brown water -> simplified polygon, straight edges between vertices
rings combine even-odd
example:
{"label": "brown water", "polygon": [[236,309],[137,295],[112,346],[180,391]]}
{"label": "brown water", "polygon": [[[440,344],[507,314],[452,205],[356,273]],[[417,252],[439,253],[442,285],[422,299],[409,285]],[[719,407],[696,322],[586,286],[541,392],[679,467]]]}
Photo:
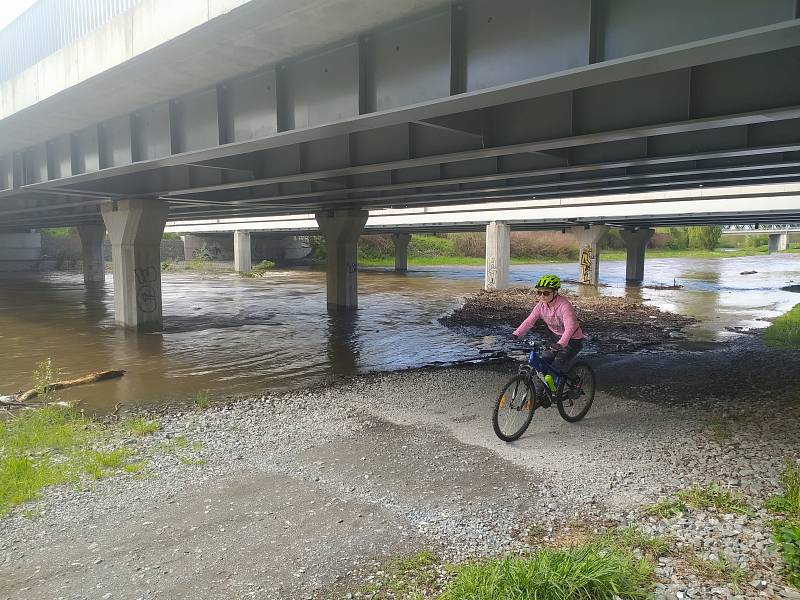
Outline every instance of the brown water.
{"label": "brown water", "polygon": [[[66,390],[59,395],[66,399],[81,399],[88,409],[107,410],[119,402],[125,405],[151,405],[191,399],[198,390],[209,390],[210,396],[309,387],[340,375],[399,369],[480,358],[480,351],[496,346],[495,338],[445,329],[436,320],[482,286],[483,270],[478,267],[431,267],[399,275],[387,270],[366,270],[359,274],[360,309],[352,315],[326,313],[324,273],[306,270],[278,271],[258,280],[229,275],[163,274],[165,332],[157,334],[135,334],[114,327],[111,275],[102,289],[86,289],[80,275],[64,274],[6,277],[0,283],[0,396],[31,387],[31,375],[36,363],[50,357],[66,376],[95,370],[124,368],[129,372],[123,379]],[[685,287],[679,290],[624,288],[624,261],[608,261],[601,264],[602,294],[637,297],[660,307],[702,319],[689,333],[696,340],[719,340],[733,335],[725,327],[766,327],[763,318],[780,315],[800,300],[800,295],[778,289],[800,282],[800,256],[795,254],[723,259],[648,259],[646,284],[672,283],[674,278]],[[575,264],[512,266],[512,282],[526,283],[545,270],[574,278]],[[743,271],[759,271],[752,275],[739,275]]]}

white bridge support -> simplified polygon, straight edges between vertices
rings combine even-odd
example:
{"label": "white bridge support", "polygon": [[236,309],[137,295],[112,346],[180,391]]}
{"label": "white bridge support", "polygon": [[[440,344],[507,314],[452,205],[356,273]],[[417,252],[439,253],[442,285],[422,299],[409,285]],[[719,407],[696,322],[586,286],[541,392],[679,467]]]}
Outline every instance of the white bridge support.
{"label": "white bridge support", "polygon": [[579,248],[579,259],[578,282],[582,284],[597,286],[599,279],[599,241],[608,230],[608,227],[604,225],[592,225],[583,227],[573,227],[572,232],[575,236],[578,242]]}
{"label": "white bridge support", "polygon": [[392,236],[395,248],[395,272],[404,273],[408,271],[408,246],[411,238],[411,234],[401,233],[394,233]]}
{"label": "white bridge support", "polygon": [[106,228],[104,224],[101,223],[97,224],[86,224],[78,226],[77,230],[81,241],[82,251],[84,281],[86,285],[92,285],[105,282],[105,263],[103,253],[103,244],[106,233]]}
{"label": "white bridge support", "polygon": [[642,282],[644,278],[645,258],[646,248],[647,244],[654,234],[654,230],[648,228],[640,229],[633,230],[623,230],[620,232],[626,247],[626,282],[634,284],[638,284]]}
{"label": "white bridge support", "polygon": [[243,273],[251,272],[252,268],[251,239],[250,231],[235,230],[234,235],[234,242],[233,246],[234,252],[234,270],[239,273]]}
{"label": "white bridge support", "polygon": [[162,310],[160,244],[168,212],[168,205],[162,202],[139,199],[125,199],[101,205],[101,211],[112,245],[115,321],[121,326],[142,331],[158,331],[162,329]]}
{"label": "white bridge support", "polygon": [[507,288],[509,284],[510,242],[510,227],[506,222],[494,221],[487,225],[486,230],[485,286],[485,290],[498,290]]}
{"label": "white bridge support", "polygon": [[357,283],[357,264],[358,240],[369,215],[368,211],[356,209],[333,209],[328,211],[318,213],[314,216],[326,241],[327,259],[327,305],[329,310],[354,310],[358,306]]}
{"label": "white bridge support", "polygon": [[788,233],[777,233],[773,234],[769,234],[768,243],[768,252],[771,253],[783,251],[788,250]]}

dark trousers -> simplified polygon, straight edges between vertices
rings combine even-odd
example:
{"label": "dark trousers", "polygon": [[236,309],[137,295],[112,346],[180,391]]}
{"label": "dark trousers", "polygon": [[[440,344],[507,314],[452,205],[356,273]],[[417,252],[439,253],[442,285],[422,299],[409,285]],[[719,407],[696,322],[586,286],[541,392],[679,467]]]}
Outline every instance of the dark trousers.
{"label": "dark trousers", "polygon": [[570,366],[572,361],[583,348],[583,341],[579,339],[574,339],[569,341],[568,346],[555,353],[548,349],[542,353],[542,360],[547,363],[552,365],[561,372],[565,372]]}

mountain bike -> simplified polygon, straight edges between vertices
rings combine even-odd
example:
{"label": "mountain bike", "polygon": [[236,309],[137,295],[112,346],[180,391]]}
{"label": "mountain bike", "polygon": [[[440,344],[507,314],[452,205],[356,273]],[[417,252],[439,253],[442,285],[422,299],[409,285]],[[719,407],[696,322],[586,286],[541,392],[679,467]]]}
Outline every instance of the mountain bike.
{"label": "mountain bike", "polygon": [[[534,345],[531,350],[526,362],[520,364],[518,374],[506,383],[495,404],[492,419],[494,431],[501,440],[508,442],[516,440],[526,431],[537,408],[546,408],[555,404],[561,417],[568,422],[574,423],[583,419],[591,407],[595,392],[595,375],[593,369],[586,361],[576,360],[563,372],[545,362],[541,357],[539,348]],[[534,378],[538,378],[542,382],[543,393],[537,396],[534,385]],[[548,373],[551,377],[556,389],[551,389],[546,380]]]}

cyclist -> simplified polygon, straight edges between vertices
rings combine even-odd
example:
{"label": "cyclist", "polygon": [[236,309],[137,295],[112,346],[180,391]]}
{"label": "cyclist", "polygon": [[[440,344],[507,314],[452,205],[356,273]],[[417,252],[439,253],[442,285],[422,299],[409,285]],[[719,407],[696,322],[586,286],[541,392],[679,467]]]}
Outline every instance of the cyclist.
{"label": "cyclist", "polygon": [[[541,318],[552,333],[559,337],[558,341],[552,344],[547,351],[542,352],[542,359],[561,371],[565,370],[573,359],[582,349],[584,336],[574,309],[572,305],[565,297],[558,294],[561,284],[559,277],[553,274],[545,274],[538,279],[535,286],[538,302],[529,315],[513,333],[512,338],[516,340],[524,336],[534,325]],[[541,397],[544,391],[542,382],[537,378],[534,382],[537,395]]]}

